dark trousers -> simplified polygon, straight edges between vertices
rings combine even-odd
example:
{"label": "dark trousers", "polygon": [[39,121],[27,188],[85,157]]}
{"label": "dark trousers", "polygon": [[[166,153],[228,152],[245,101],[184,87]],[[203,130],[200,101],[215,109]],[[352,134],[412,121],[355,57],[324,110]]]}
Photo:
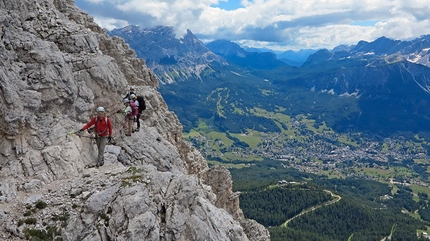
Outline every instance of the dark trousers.
{"label": "dark trousers", "polygon": [[137,117],[136,115],[137,128],[140,129],[140,120],[141,112],[138,112]]}

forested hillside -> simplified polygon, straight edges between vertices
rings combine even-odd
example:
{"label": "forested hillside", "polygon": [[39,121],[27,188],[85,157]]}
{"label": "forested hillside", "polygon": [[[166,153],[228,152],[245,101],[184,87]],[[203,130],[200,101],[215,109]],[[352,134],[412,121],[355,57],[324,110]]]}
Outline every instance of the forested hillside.
{"label": "forested hillside", "polygon": [[[424,192],[415,191],[406,185],[385,183],[368,180],[350,178],[342,179],[330,179],[326,177],[306,173],[302,173],[292,169],[282,167],[281,163],[267,160],[266,162],[242,169],[231,169],[234,183],[234,190],[241,191],[240,203],[246,217],[253,218],[268,227],[271,233],[271,240],[295,240],[299,241],[316,240],[320,241],[331,240],[380,240],[391,235],[391,240],[425,240],[421,232],[427,232],[430,223],[426,214],[420,216],[420,213],[427,213],[429,208],[428,189]],[[323,190],[331,190],[334,194],[339,195],[341,199],[328,205],[321,205],[334,198]],[[313,210],[293,219],[285,226],[284,222],[303,211],[313,207],[318,207]],[[279,182],[283,180],[287,182]]]}

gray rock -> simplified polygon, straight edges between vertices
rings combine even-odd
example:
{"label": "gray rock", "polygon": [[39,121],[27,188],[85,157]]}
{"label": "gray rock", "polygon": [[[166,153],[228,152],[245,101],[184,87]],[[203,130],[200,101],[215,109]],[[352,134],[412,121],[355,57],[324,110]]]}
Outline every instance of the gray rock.
{"label": "gray rock", "polygon": [[41,194],[36,194],[34,195],[28,196],[25,201],[24,204],[28,205],[32,205],[38,202],[39,201],[43,200],[43,195]]}
{"label": "gray rock", "polygon": [[[21,240],[25,238],[24,229],[57,230],[54,238],[68,240],[270,240],[267,229],[257,223],[245,220],[239,207],[238,194],[232,192],[232,182],[228,170],[220,167],[208,168],[206,161],[199,152],[182,138],[182,126],[174,113],[170,111],[157,89],[158,81],[155,76],[122,39],[115,37],[111,38],[71,1],[63,0],[50,1],[40,0],[0,0],[0,81],[2,96],[0,100],[0,208],[0,237],[4,240]],[[74,135],[94,114],[97,106],[105,106],[114,126],[113,143],[105,148],[105,165],[98,168],[87,168],[96,163],[97,149],[88,131],[81,137]],[[129,137],[124,134],[124,115],[115,112],[123,107],[121,100],[130,85],[136,85],[139,93],[145,97],[147,108],[142,116],[141,131],[134,133]],[[34,204],[43,200],[47,205],[28,211],[25,206]],[[22,223],[24,215],[37,223]]]}

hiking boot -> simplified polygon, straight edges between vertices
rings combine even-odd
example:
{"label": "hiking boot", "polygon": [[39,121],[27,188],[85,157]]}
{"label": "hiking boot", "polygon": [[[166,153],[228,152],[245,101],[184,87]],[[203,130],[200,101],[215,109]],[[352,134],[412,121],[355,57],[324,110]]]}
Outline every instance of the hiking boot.
{"label": "hiking boot", "polygon": [[96,166],[96,167],[100,167],[104,165],[104,162],[99,162],[101,163],[97,163]]}
{"label": "hiking boot", "polygon": [[135,132],[138,132],[139,130],[139,128],[137,128],[136,127]]}

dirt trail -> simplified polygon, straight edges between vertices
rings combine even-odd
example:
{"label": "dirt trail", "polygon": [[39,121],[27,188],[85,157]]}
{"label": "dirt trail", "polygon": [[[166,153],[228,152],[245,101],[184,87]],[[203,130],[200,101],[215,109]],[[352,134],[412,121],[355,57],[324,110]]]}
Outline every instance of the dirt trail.
{"label": "dirt trail", "polygon": [[342,199],[340,195],[333,194],[330,190],[323,190],[328,193],[333,197],[335,198],[335,199],[319,204],[304,210],[298,214],[287,220],[280,226],[287,227],[288,223],[292,221],[294,219],[309,212],[316,210],[318,208],[322,208],[320,207],[331,205],[341,200]]}

